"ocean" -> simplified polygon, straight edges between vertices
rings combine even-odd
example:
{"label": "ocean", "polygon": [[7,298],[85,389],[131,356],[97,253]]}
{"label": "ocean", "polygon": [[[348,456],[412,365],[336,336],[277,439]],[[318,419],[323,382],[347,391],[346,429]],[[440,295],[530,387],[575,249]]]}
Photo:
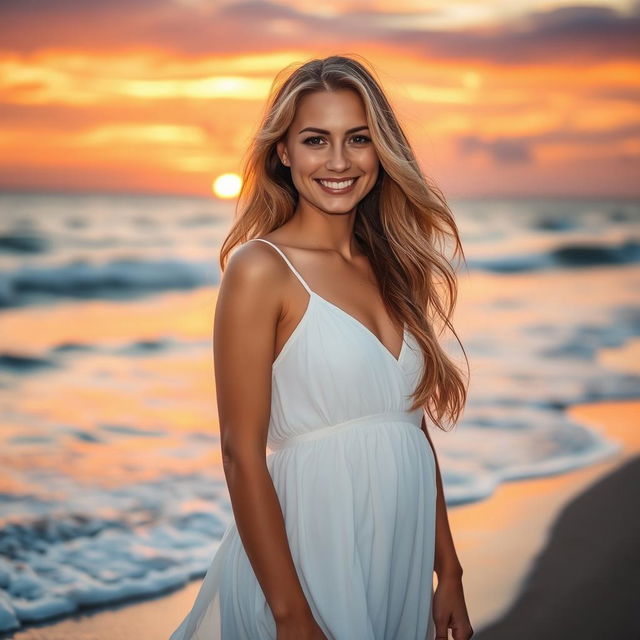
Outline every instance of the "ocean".
{"label": "ocean", "polygon": [[[219,272],[218,250],[231,222],[233,206],[212,198],[94,194],[2,193],[0,205],[0,632],[97,605],[164,592],[204,574],[232,513],[221,464],[212,359],[212,323]],[[470,360],[471,373],[468,402],[460,423],[449,433],[431,429],[450,507],[490,498],[501,483],[567,472],[618,454],[621,444],[607,438],[597,425],[578,424],[567,417],[566,408],[576,403],[640,397],[640,202],[632,200],[532,199],[449,200],[461,233],[468,264],[458,263],[460,292],[453,322]],[[449,335],[443,344],[463,370],[466,364],[456,341]]]}

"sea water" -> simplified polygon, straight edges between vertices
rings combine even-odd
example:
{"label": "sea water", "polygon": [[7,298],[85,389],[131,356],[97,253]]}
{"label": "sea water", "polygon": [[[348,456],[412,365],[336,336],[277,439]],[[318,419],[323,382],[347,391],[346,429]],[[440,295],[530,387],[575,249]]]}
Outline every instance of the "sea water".
{"label": "sea water", "polygon": [[[212,360],[212,326],[216,286],[220,278],[218,252],[234,214],[231,205],[204,198],[153,196],[34,194],[0,193],[0,631],[74,611],[81,607],[130,599],[171,589],[204,574],[232,513],[221,464]],[[640,397],[640,372],[629,357],[640,336],[640,203],[632,201],[558,200],[450,200],[462,237],[467,263],[457,262],[460,292],[453,322],[471,367],[468,402],[458,426],[448,433],[431,428],[450,506],[489,498],[501,482],[565,472],[617,455],[621,447],[596,427],[574,423],[564,410],[575,403]],[[466,360],[451,334],[442,340],[453,360],[466,372]]]}

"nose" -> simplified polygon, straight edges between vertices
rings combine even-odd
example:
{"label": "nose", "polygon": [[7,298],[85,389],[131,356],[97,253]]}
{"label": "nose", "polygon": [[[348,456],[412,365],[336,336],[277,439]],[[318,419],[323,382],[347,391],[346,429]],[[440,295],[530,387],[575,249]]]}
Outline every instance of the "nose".
{"label": "nose", "polygon": [[336,144],[331,147],[329,158],[327,160],[326,165],[327,169],[337,172],[342,172],[349,168],[350,162],[342,145]]}

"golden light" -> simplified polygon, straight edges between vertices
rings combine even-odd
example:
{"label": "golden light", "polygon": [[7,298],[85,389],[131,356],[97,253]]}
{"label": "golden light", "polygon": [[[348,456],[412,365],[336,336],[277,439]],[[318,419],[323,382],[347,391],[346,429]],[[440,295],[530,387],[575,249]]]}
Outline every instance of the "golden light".
{"label": "golden light", "polygon": [[240,191],[242,182],[240,176],[234,173],[225,173],[216,178],[213,184],[213,190],[216,196],[225,199],[236,197]]}

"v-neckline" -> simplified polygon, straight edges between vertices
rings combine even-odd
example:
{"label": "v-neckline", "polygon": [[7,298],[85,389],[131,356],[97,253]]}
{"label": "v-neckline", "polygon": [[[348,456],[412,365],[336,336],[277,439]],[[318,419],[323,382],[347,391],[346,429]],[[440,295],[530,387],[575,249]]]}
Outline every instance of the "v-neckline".
{"label": "v-neckline", "polygon": [[367,326],[355,317],[337,305],[331,302],[327,299],[321,296],[311,289],[309,292],[311,296],[316,298],[322,302],[335,309],[362,329],[365,333],[369,335],[372,340],[393,360],[396,365],[400,365],[405,348],[405,346],[407,335],[406,323],[403,325],[402,340],[400,351],[397,357],[383,343]]}
{"label": "v-neckline", "polygon": [[[406,323],[403,324],[402,339],[400,351],[397,358],[384,344],[368,327],[354,316],[347,312],[343,309],[315,292],[297,270],[286,255],[279,246],[271,241],[264,238],[253,238],[253,240],[258,240],[266,243],[273,247],[281,256],[296,277],[309,294],[309,300],[306,311],[296,327],[281,349],[280,353],[284,351],[294,334],[302,324],[302,320],[307,317],[311,306],[311,303],[314,298],[324,303],[328,306],[334,309],[354,323],[378,345],[397,366],[400,366],[406,343],[408,333]],[[280,354],[276,357],[276,362],[279,358]]]}

